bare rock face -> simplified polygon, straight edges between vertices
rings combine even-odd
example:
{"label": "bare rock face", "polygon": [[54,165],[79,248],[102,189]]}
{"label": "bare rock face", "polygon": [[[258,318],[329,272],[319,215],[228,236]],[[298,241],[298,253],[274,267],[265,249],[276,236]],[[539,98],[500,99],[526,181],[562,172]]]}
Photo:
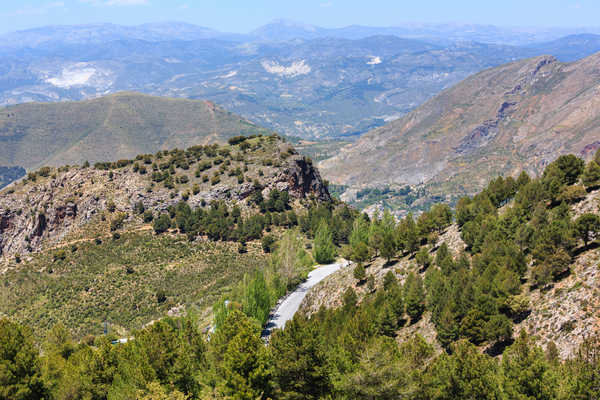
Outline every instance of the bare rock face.
{"label": "bare rock face", "polygon": [[304,198],[309,194],[322,201],[330,201],[331,198],[326,188],[323,184],[319,171],[312,165],[312,162],[301,156],[293,156],[288,162],[288,166],[280,172],[276,180],[276,185],[279,190],[286,190],[295,197],[300,198]]}

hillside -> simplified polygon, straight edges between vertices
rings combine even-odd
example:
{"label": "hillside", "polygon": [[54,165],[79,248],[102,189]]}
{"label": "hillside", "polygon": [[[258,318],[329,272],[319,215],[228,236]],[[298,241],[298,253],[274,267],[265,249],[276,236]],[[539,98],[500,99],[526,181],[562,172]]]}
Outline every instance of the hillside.
{"label": "hillside", "polygon": [[573,153],[588,159],[600,145],[599,109],[597,92],[600,81],[600,53],[573,63],[561,63],[552,57],[539,57],[508,64],[476,74],[440,94],[403,118],[367,133],[354,143],[346,146],[338,155],[319,164],[324,176],[332,182],[356,188],[414,185],[425,187],[426,193],[422,197],[440,196],[453,200],[466,193],[472,194],[478,191],[492,178],[499,175],[513,175],[523,170],[536,175],[550,162],[562,154]]}
{"label": "hillside", "polygon": [[[311,398],[468,399],[571,398],[595,399],[598,389],[600,331],[598,293],[600,153],[587,163],[573,155],[562,156],[547,166],[542,177],[495,178],[477,196],[461,198],[454,212],[447,204],[438,204],[414,219],[412,215],[397,221],[388,213],[374,219],[331,201],[311,164],[275,137],[236,138],[225,148],[203,147],[177,151],[150,156],[170,192],[169,199],[178,197],[173,186],[182,184],[183,164],[204,164],[214,151],[225,159],[217,165],[244,161],[250,174],[268,156],[279,174],[295,177],[293,165],[304,164],[312,179],[291,179],[309,184],[283,185],[269,173],[257,174],[271,178],[256,183],[248,201],[238,202],[233,189],[229,199],[193,210],[181,200],[153,221],[154,234],[121,219],[123,205],[108,203],[100,221],[91,226],[110,228],[113,237],[88,235],[83,242],[63,242],[64,247],[38,252],[8,266],[3,275],[4,289],[0,294],[0,310],[10,318],[0,318],[0,345],[5,350],[2,361],[12,372],[14,361],[26,359],[18,377],[7,382],[8,391],[23,387],[33,393],[48,392],[51,399],[70,397],[127,398],[223,398],[270,399]],[[330,276],[308,294],[303,313],[298,313],[264,343],[260,331],[277,299],[298,283],[313,263],[305,249],[311,248],[315,262],[332,263],[336,252],[356,264]],[[42,170],[22,186],[34,188],[54,179],[51,170]],[[111,179],[137,165],[97,164]],[[263,236],[260,247],[243,235]],[[146,217],[138,204],[124,209]],[[269,189],[259,196],[260,189],[270,183],[283,190]],[[112,331],[100,336],[105,321]],[[206,306],[214,300],[213,319]],[[214,330],[203,329],[210,317]],[[238,240],[237,254],[228,247]],[[268,237],[279,236],[275,245]]]}
{"label": "hillside", "polygon": [[131,158],[143,153],[153,153],[159,150],[218,142],[224,143],[231,137],[243,134],[260,134],[268,131],[232,114],[209,102],[155,97],[134,93],[121,93],[87,101],[54,103],[28,103],[4,108],[0,114],[0,165],[12,166],[17,165],[29,170],[45,165],[54,166],[80,164],[84,162],[113,161]]}
{"label": "hillside", "polygon": [[[404,304],[407,314],[412,309],[409,323],[399,322],[393,335],[401,343],[418,334],[439,351],[454,340],[465,338],[492,355],[500,354],[525,331],[540,346],[562,358],[576,358],[583,342],[600,334],[600,271],[599,267],[600,201],[600,150],[589,164],[572,155],[562,156],[547,166],[540,178],[530,179],[525,172],[516,179],[495,178],[477,196],[461,198],[456,207],[453,224],[446,205],[437,205],[415,219],[410,215],[396,223],[387,212],[379,222],[355,224],[349,247],[345,252],[355,263],[325,279],[308,294],[302,307],[305,315],[322,319],[322,306],[334,310],[346,307],[351,290],[361,307],[385,310],[377,294],[382,290],[389,292],[390,282],[399,281],[403,286]],[[386,234],[396,238],[397,252],[385,240]],[[360,250],[360,237],[370,247],[371,253]],[[384,239],[373,240],[373,235],[378,232]],[[412,295],[410,287],[420,281]],[[393,307],[394,295],[388,294]],[[381,311],[385,323],[388,317]]]}
{"label": "hillside", "polygon": [[123,334],[169,313],[179,315],[192,306],[206,319],[214,302],[241,282],[245,276],[271,263],[260,240],[268,235],[273,240],[295,226],[313,204],[327,203],[331,200],[319,174],[308,160],[297,154],[293,148],[275,136],[259,136],[247,138],[239,136],[226,146],[208,145],[141,155],[135,159],[89,166],[43,168],[0,193],[0,274],[4,287],[0,297],[0,312],[36,326],[41,337],[58,321],[63,321],[78,337],[101,333],[105,319],[111,324],[111,329]]}

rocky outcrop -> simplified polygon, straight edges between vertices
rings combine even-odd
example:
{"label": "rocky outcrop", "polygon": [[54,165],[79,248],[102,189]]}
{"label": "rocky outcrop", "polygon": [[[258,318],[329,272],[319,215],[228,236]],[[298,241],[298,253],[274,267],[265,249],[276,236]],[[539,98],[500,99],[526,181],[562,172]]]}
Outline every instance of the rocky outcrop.
{"label": "rocky outcrop", "polygon": [[326,187],[324,185],[318,170],[313,165],[311,161],[305,157],[295,155],[290,159],[286,168],[281,171],[276,180],[278,190],[287,190],[289,193],[298,198],[305,198],[308,194],[313,195],[315,199],[323,201],[330,201],[331,199]]}
{"label": "rocky outcrop", "polygon": [[[145,209],[152,210],[155,215],[165,211],[185,198],[192,208],[203,207],[214,201],[223,200],[230,204],[237,204],[244,208],[248,207],[247,199],[257,190],[262,190],[267,197],[271,189],[288,190],[291,200],[313,199],[323,201],[332,200],[318,172],[309,160],[297,154],[287,145],[279,145],[279,139],[266,139],[260,151],[272,151],[270,163],[265,163],[264,152],[254,159],[250,153],[246,162],[245,180],[240,183],[237,176],[221,172],[221,181],[215,184],[205,181],[189,170],[178,170],[179,177],[184,175],[191,181],[170,190],[162,184],[153,183],[149,173],[142,175],[133,171],[132,165],[110,171],[99,170],[92,168],[72,168],[68,171],[56,172],[45,178],[38,178],[36,182],[21,182],[0,194],[0,253],[4,258],[18,254],[24,255],[58,243],[67,235],[83,227],[95,216],[105,212],[109,203],[114,203],[115,212],[125,212],[132,218],[137,203],[141,202]],[[205,176],[213,176],[223,164],[216,164]],[[198,190],[193,191],[191,186],[197,186]],[[108,212],[107,221],[111,218]]]}

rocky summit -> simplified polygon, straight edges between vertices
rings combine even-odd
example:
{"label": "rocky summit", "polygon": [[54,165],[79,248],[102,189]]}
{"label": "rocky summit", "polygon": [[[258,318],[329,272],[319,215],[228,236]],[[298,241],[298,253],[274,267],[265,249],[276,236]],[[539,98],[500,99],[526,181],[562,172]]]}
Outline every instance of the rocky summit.
{"label": "rocky summit", "polygon": [[94,166],[50,168],[46,167],[28,174],[27,178],[5,189],[0,195],[0,254],[5,257],[17,254],[26,255],[65,240],[68,235],[72,236],[98,224],[100,216],[108,209],[113,213],[124,213],[126,220],[136,221],[136,206],[157,213],[165,212],[183,200],[194,208],[205,206],[214,201],[223,201],[245,207],[249,197],[257,192],[266,198],[273,189],[287,192],[292,200],[311,198],[322,201],[332,200],[318,172],[309,159],[297,154],[292,147],[275,136],[250,138],[234,145],[195,146],[187,150],[175,150],[141,155],[135,160],[121,160],[116,163],[98,163]]}

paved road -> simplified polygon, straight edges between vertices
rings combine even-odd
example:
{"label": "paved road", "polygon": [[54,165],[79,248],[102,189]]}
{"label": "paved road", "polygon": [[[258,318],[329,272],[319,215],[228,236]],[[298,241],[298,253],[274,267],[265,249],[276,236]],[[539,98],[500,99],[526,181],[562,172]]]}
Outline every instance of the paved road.
{"label": "paved road", "polygon": [[337,263],[321,266],[315,269],[308,275],[308,279],[296,288],[296,290],[280,301],[273,312],[272,312],[263,332],[263,337],[268,337],[273,329],[278,328],[283,328],[288,320],[292,319],[294,315],[298,310],[309,289],[325,278],[343,267],[349,265],[348,261],[344,260]]}

